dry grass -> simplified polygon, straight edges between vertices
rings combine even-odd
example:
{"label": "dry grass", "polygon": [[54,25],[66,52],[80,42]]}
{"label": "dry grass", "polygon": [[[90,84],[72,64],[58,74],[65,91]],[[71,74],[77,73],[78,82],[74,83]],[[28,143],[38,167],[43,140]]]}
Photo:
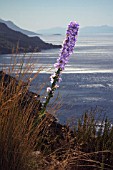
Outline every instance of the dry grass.
{"label": "dry grass", "polygon": [[[34,150],[37,136],[37,128],[34,128],[34,117],[35,119],[39,112],[40,103],[31,92],[30,95],[28,91],[30,77],[28,78],[27,76],[27,80],[26,83],[20,80],[17,81],[16,79],[5,74],[3,73],[5,72],[0,72],[0,80],[0,132],[0,159],[1,157],[0,164],[0,169],[3,170],[17,170],[32,169],[31,166],[32,158],[31,154]],[[19,71],[15,69],[16,63],[17,62],[13,63],[13,67],[8,69],[8,73],[10,76],[10,73],[15,72],[16,77],[17,77],[21,76],[24,80],[25,73],[33,67],[28,65],[27,64],[26,70],[22,71],[23,63],[20,63],[20,67]],[[35,108],[35,113],[33,116],[34,110]]]}
{"label": "dry grass", "polygon": [[[0,169],[3,170],[25,170],[34,169],[35,167],[33,158],[32,153],[35,149],[35,147],[37,139],[37,135],[39,130],[38,126],[34,127],[34,121],[38,119],[39,112],[41,105],[39,100],[38,95],[28,91],[29,86],[31,81],[37,77],[39,73],[42,68],[38,69],[36,74],[31,79],[31,77],[34,67],[32,60],[32,55],[29,59],[28,63],[23,63],[26,54],[24,54],[20,62],[18,62],[18,51],[15,56],[13,53],[13,56],[10,62],[11,67],[7,68],[4,64],[3,73],[1,70],[0,75]],[[13,76],[12,78],[12,73],[15,74],[16,80]],[[29,75],[26,76],[26,75],[29,71]],[[8,73],[8,75],[4,73],[4,72]],[[25,82],[21,81],[24,80]]]}

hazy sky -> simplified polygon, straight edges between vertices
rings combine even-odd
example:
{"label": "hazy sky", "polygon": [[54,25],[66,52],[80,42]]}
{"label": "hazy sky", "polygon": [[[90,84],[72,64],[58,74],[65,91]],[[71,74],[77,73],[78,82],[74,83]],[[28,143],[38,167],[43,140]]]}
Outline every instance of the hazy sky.
{"label": "hazy sky", "polygon": [[25,29],[31,30],[35,31],[39,29],[49,28],[58,26],[62,27],[66,27],[69,22],[75,20],[79,23],[81,27],[96,25],[94,26],[103,25],[108,25],[113,26],[113,0],[0,0],[0,18],[1,18],[5,20],[10,20],[14,22],[17,25]]}

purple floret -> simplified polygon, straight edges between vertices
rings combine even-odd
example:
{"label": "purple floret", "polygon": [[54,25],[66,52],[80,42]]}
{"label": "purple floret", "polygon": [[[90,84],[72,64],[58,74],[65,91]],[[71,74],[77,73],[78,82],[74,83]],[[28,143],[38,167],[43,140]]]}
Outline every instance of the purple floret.
{"label": "purple floret", "polygon": [[66,38],[62,46],[61,52],[60,52],[58,60],[57,58],[57,63],[54,64],[54,67],[57,69],[61,68],[59,69],[63,70],[65,69],[65,65],[68,63],[70,55],[73,53],[74,48],[77,38],[79,26],[79,24],[75,22],[71,22],[68,26],[68,28],[66,34]]}

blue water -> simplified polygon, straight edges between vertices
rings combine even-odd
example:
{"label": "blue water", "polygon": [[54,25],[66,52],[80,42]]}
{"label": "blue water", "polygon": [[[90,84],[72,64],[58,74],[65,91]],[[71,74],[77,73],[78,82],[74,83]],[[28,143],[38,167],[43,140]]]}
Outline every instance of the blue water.
{"label": "blue water", "polygon": [[[78,41],[73,55],[72,55],[68,64],[65,70],[62,75],[63,80],[60,84],[59,89],[55,93],[55,98],[59,93],[59,100],[62,105],[58,113],[59,113],[58,117],[62,123],[64,121],[71,117],[77,117],[77,118],[81,115],[87,110],[98,108],[97,112],[106,113],[109,119],[113,122],[113,35],[94,35],[92,36],[82,36],[78,37]],[[16,68],[20,67],[19,63],[24,61],[24,63],[28,63],[34,62],[33,71],[34,73],[38,70],[40,66],[44,68],[39,75],[32,83],[30,89],[35,92],[39,92],[39,85],[46,81],[46,85],[42,92],[46,89],[46,87],[50,85],[49,81],[49,77],[54,71],[53,63],[55,63],[59,53],[59,49],[55,49],[53,50],[49,50],[43,51],[39,53],[34,53],[30,59],[31,54],[27,54],[25,58],[21,54],[17,60]],[[61,44],[63,40],[64,36],[41,36],[45,41],[54,43],[55,44]],[[2,67],[5,62],[5,68],[8,68],[11,62],[11,55],[0,55],[0,67]],[[22,66],[26,68],[25,64]]]}

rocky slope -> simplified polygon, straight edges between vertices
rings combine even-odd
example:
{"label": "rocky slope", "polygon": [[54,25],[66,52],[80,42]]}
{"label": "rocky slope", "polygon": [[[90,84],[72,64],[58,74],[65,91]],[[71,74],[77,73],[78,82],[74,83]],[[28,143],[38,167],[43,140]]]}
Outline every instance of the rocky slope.
{"label": "rocky slope", "polygon": [[34,37],[29,37],[26,35],[20,32],[16,31],[13,30],[8,27],[4,23],[0,23],[0,54],[5,54],[12,53],[12,49],[15,53],[17,49],[19,53],[20,52],[38,52],[42,50],[43,49],[48,49],[59,48],[62,46],[58,45],[51,45],[53,44],[46,43],[39,38],[38,36]]}

